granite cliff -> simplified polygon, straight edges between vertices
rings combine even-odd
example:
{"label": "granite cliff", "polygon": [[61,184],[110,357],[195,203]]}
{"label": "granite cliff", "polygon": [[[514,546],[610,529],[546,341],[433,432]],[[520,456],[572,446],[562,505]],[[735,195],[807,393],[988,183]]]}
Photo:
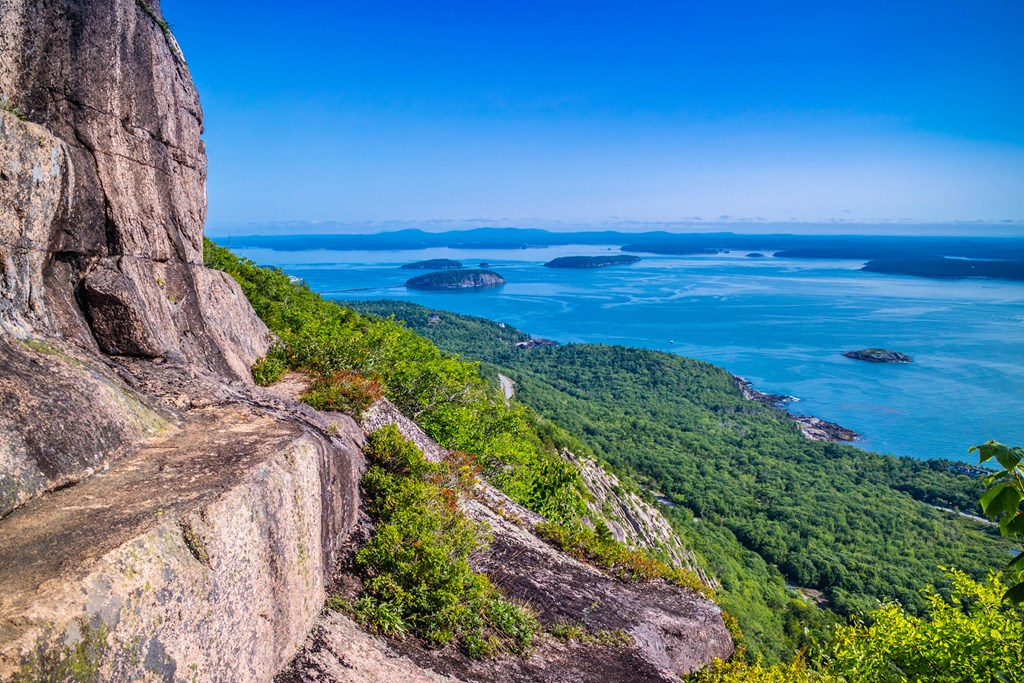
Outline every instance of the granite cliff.
{"label": "granite cliff", "polygon": [[254,385],[249,367],[268,350],[272,338],[231,276],[203,266],[206,164],[202,110],[183,55],[154,0],[0,0],[0,680],[48,680],[73,663],[93,681],[267,681],[278,675],[306,680],[599,680],[665,680],[733,651],[718,608],[703,596],[658,584],[630,585],[559,553],[533,535],[530,515],[495,490],[463,505],[493,528],[495,541],[475,562],[506,592],[542,603],[542,619],[578,618],[631,633],[633,646],[596,649],[544,642],[530,658],[476,662],[364,634],[343,616],[321,610],[360,534],[360,480],[367,419],[396,422],[430,449],[439,448],[385,402],[360,424],[347,415],[319,412],[298,401],[287,383],[267,390]]}

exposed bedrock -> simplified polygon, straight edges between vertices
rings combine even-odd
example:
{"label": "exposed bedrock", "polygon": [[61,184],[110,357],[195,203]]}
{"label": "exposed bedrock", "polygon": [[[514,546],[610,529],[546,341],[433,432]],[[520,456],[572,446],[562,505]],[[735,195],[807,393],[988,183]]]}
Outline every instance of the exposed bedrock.
{"label": "exposed bedrock", "polygon": [[127,455],[103,473],[72,487],[35,499],[0,521],[0,681],[22,666],[35,674],[86,633],[102,633],[105,643],[94,660],[102,666],[103,680],[267,681],[294,655],[322,607],[325,591],[358,512],[358,482],[363,466],[360,431],[350,419],[336,416],[330,437],[309,425],[238,406],[192,410],[186,419]]}

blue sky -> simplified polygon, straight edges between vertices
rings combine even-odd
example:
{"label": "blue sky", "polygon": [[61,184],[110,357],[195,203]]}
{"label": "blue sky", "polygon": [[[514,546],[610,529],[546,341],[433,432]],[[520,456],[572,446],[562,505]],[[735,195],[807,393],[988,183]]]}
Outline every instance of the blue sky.
{"label": "blue sky", "polygon": [[1024,229],[1024,4],[1015,0],[904,2],[575,2],[272,2],[222,3],[164,0],[163,10],[187,56],[204,105],[210,166],[209,225],[329,220],[354,228],[408,225],[523,225],[555,227],[664,224],[722,220],[897,223],[1015,220]]}

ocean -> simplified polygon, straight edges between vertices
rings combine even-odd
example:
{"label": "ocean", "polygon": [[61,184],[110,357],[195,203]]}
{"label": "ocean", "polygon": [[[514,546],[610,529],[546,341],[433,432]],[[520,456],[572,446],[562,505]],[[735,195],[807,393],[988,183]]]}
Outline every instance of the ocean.
{"label": "ocean", "polygon": [[[617,344],[655,349],[709,361],[749,380],[761,391],[796,396],[790,410],[836,422],[861,434],[860,448],[915,458],[940,457],[974,463],[967,448],[990,439],[1024,445],[1024,282],[985,280],[948,281],[860,272],[861,261],[746,257],[746,251],[696,256],[644,256],[638,264],[590,270],[542,268],[542,264],[558,256],[619,253],[617,248],[591,245],[509,250],[468,250],[441,248],[403,251],[279,251],[263,248],[237,248],[227,239],[220,242],[261,265],[274,265],[307,282],[312,289],[331,299],[397,299],[508,323],[535,336],[566,342]],[[475,268],[482,260],[508,280],[502,288],[473,292],[434,292],[407,290],[402,283],[423,271],[400,270],[401,264],[433,258],[451,258]],[[843,358],[842,352],[879,346],[910,354],[913,364],[875,364]]]}

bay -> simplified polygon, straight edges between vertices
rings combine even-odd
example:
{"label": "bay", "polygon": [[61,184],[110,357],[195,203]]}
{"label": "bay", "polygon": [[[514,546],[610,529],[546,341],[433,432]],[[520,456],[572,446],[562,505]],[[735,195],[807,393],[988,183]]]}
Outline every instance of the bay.
{"label": "bay", "polygon": [[[588,270],[543,268],[542,264],[558,256],[619,253],[615,247],[569,245],[535,249],[499,250],[426,249],[402,251],[279,251],[261,248],[234,248],[236,252],[263,265],[274,265],[307,282],[313,290],[333,299],[397,299],[508,323],[534,335],[559,341],[616,344],[656,349],[713,362],[751,381],[759,390],[799,397],[789,409],[842,424],[864,436],[858,446],[881,452],[914,457],[941,457],[973,462],[966,449],[989,439],[1024,444],[1024,283],[989,280],[948,281],[860,272],[861,261],[804,259],[748,258],[745,251],[696,256],[646,256],[634,265]],[[502,288],[473,292],[407,291],[403,282],[422,271],[401,270],[401,264],[433,258],[453,258],[472,268],[485,261],[508,281]],[[880,346],[909,354],[915,361],[908,365],[874,364],[843,358],[843,351]]]}

